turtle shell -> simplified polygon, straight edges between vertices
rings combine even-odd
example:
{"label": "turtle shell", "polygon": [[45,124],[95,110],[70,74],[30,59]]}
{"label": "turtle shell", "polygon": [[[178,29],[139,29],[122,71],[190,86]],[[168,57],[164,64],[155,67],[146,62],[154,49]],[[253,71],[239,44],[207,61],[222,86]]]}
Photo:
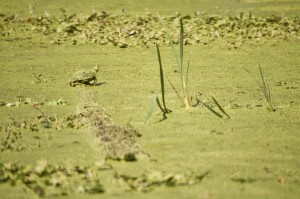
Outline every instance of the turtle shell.
{"label": "turtle shell", "polygon": [[95,82],[97,78],[96,77],[96,72],[93,70],[80,70],[82,71],[77,71],[71,78],[69,81],[70,85],[73,86],[77,85],[78,84],[87,84],[91,81],[94,80]]}

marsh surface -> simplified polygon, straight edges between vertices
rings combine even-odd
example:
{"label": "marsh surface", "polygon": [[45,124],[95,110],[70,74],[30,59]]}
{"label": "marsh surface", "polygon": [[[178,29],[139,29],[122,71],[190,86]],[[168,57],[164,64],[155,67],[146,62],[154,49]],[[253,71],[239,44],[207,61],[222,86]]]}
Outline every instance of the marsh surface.
{"label": "marsh surface", "polygon": [[[100,4],[93,0],[76,3],[67,0],[37,3],[25,1],[19,3],[3,0],[0,10],[0,71],[0,119],[1,141],[0,164],[0,190],[2,198],[35,198],[39,196],[49,198],[267,198],[300,198],[300,88],[299,1],[284,1],[226,0],[208,4],[203,1],[164,1],[160,3],[154,0],[141,3],[130,1],[104,1]],[[213,106],[212,97],[216,98],[231,118],[218,118],[202,105],[187,109],[183,107],[171,85],[166,82],[166,104],[172,111],[166,120],[159,122],[162,118],[158,108],[145,126],[144,123],[154,95],[160,96],[160,81],[155,42],[159,42],[165,73],[176,88],[180,88],[180,80],[175,60],[165,31],[157,19],[157,10],[171,31],[172,40],[177,44],[179,31],[179,12],[183,18],[185,32],[184,63],[190,62],[188,85],[190,94]],[[99,85],[70,87],[67,80],[78,70],[89,69],[98,64],[101,68],[97,74]],[[245,69],[249,70],[259,80],[258,64],[260,64],[270,88],[276,112],[267,111],[267,105],[261,90]],[[111,149],[116,149],[114,155],[109,155]]]}

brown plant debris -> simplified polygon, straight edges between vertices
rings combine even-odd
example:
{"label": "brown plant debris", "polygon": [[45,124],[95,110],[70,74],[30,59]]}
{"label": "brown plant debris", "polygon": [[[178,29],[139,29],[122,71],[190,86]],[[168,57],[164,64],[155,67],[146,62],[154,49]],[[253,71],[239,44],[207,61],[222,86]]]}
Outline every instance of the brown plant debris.
{"label": "brown plant debris", "polygon": [[[50,15],[49,13],[38,16],[34,14],[28,18],[22,18],[15,15],[0,18],[0,36],[7,41],[14,41],[14,39],[30,39],[36,35],[46,35],[50,43],[55,44],[70,43],[74,45],[84,43],[94,43],[102,45],[113,45],[122,48],[134,46],[153,46],[157,42],[168,45],[169,41],[167,37],[166,30],[162,27],[156,14],[146,13],[145,15],[135,16],[126,13],[120,14],[108,13],[104,11],[102,12],[95,12],[89,15],[77,14],[64,12],[59,16]],[[240,48],[242,44],[250,41],[259,42],[263,42],[266,40],[286,40],[299,41],[299,33],[300,21],[298,16],[289,17],[272,15],[270,16],[257,16],[253,13],[248,12],[235,15],[222,16],[217,14],[187,15],[183,16],[179,14],[171,16],[164,16],[163,19],[167,27],[171,33],[173,43],[178,44],[179,26],[180,17],[183,19],[185,28],[185,45],[206,45],[215,42],[221,41],[227,44],[228,48]]]}
{"label": "brown plant debris", "polygon": [[145,155],[149,157],[149,155],[144,152],[140,144],[135,140],[142,135],[135,129],[129,125],[125,126],[121,126],[114,124],[111,118],[97,103],[94,99],[94,95],[92,91],[82,87],[77,90],[80,96],[80,102],[77,108],[77,116],[83,120],[89,123],[90,127],[89,130],[95,137],[97,144],[104,148],[106,154],[106,159],[132,161],[136,161],[136,155],[140,153]]}

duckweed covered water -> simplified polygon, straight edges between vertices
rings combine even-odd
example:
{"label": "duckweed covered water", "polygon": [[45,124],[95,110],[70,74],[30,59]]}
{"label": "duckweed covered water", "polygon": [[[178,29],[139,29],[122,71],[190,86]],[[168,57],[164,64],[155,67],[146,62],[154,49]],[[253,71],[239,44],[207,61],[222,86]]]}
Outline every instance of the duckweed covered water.
{"label": "duckweed covered water", "polygon": [[[228,1],[209,3],[188,1],[183,5],[173,0],[174,8],[165,0],[157,10],[157,1],[132,4],[126,1],[111,4],[104,1],[99,5],[89,0],[80,5],[76,3],[70,5],[67,0],[58,6],[58,2],[36,4],[36,9],[29,14],[28,3],[22,2],[15,6],[13,2],[4,1],[0,21],[1,78],[0,113],[1,144],[0,161],[0,188],[3,198],[33,198],[37,197],[54,198],[198,198],[300,198],[299,129],[300,125],[299,76],[299,15],[295,14],[299,7],[298,1]],[[197,96],[208,104],[213,105],[211,96],[215,97],[231,119],[220,119],[203,106],[185,109],[170,85],[166,83],[166,102],[172,113],[168,114],[168,119],[160,122],[161,116],[158,109],[145,126],[144,122],[151,104],[152,97],[160,93],[159,65],[156,56],[155,42],[159,42],[165,73],[177,88],[180,84],[176,64],[167,40],[165,31],[157,20],[156,10],[163,16],[175,42],[179,33],[179,17],[183,17],[186,36],[184,62],[190,61],[188,88],[192,96]],[[93,134],[93,125],[76,117],[84,110],[92,110],[97,105],[118,128],[122,130],[117,140],[121,143],[135,143],[152,157],[138,153],[132,161],[107,159],[98,137]],[[77,70],[90,68],[96,64],[100,66],[97,86],[69,87],[68,80]],[[269,86],[276,111],[270,112],[260,89],[244,68],[259,78],[258,62],[262,67]],[[90,101],[82,97],[82,93],[90,93],[94,100]],[[128,138],[129,133],[135,132],[135,136]],[[125,128],[129,123],[130,129]]]}

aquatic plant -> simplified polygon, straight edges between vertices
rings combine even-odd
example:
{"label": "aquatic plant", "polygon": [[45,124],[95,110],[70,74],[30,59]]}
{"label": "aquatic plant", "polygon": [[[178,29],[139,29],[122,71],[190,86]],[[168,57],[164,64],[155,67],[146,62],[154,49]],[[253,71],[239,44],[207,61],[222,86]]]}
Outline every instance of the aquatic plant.
{"label": "aquatic plant", "polygon": [[[213,113],[222,119],[223,116],[217,112],[211,107],[196,97],[196,103],[192,105],[192,97],[189,96],[187,86],[189,67],[189,61],[187,65],[185,74],[184,75],[183,57],[184,35],[183,22],[181,17],[180,20],[180,40],[179,55],[176,53],[175,46],[172,40],[169,32],[167,28],[159,14],[158,15],[160,20],[165,29],[170,43],[172,48],[173,53],[177,63],[182,89],[182,94],[177,90],[168,77],[167,78],[170,84],[180,100],[186,108],[194,107],[201,103]],[[160,52],[159,46],[156,42],[157,55],[159,64],[160,78],[161,91],[162,103],[160,103],[159,97],[155,96],[152,99],[151,106],[144,124],[146,124],[151,117],[154,111],[156,103],[163,114],[163,119],[160,121],[167,119],[167,114],[173,111],[166,108],[165,98],[164,75],[161,57]],[[214,97],[212,98],[214,102],[222,113],[225,114],[229,119],[230,117],[224,110]]]}
{"label": "aquatic plant", "polygon": [[163,65],[162,67],[162,65],[160,52],[158,44],[156,42],[157,53],[159,64],[160,79],[161,91],[162,103],[162,107],[158,98],[156,100],[158,105],[164,114],[166,114],[172,111],[166,108],[165,97],[164,79]]}
{"label": "aquatic plant", "polygon": [[[220,118],[223,118],[223,115],[214,110],[210,105],[209,107],[209,105],[198,98],[196,98],[197,103],[196,105],[201,103],[201,104],[214,114]],[[225,111],[219,103],[213,96],[212,98],[214,102],[217,106],[220,111],[225,115],[226,115],[229,120],[230,118],[230,117]]]}
{"label": "aquatic plant", "polygon": [[[180,37],[179,41],[180,45],[179,50],[179,56],[176,52],[176,50],[172,39],[170,33],[167,28],[160,15],[158,14],[159,19],[161,23],[165,29],[167,34],[167,36],[171,45],[174,56],[175,57],[178,68],[178,70],[180,77],[182,89],[182,92],[181,101],[183,101],[186,108],[188,108],[192,106],[191,98],[189,98],[187,86],[188,74],[189,63],[188,66],[186,68],[186,74],[184,75],[183,56],[184,36],[183,21],[181,17],[180,20]],[[174,86],[172,84],[173,89],[175,89],[176,91],[176,93],[178,93],[177,91]]]}
{"label": "aquatic plant", "polygon": [[[188,93],[188,89],[187,84],[189,73],[189,60],[186,68],[184,68],[183,63],[183,58],[184,38],[184,34],[183,21],[181,17],[180,18],[180,35],[179,44],[180,42],[179,51],[179,55],[176,53],[175,46],[173,42],[170,34],[160,15],[158,14],[159,19],[161,23],[165,29],[170,43],[172,48],[173,53],[176,60],[180,77],[182,89],[182,95],[181,95],[169,79],[168,80],[174,90],[181,101],[182,101],[186,108],[194,107],[201,103],[213,113],[222,118],[222,115],[213,110],[213,109],[202,101],[195,97],[197,102],[194,105],[192,102],[192,98]],[[212,97],[212,98],[214,102],[222,113],[226,115],[229,119],[230,117],[224,110],[214,97]],[[158,56],[161,68],[162,68],[161,63],[160,55],[158,50]],[[163,76],[162,72],[160,75]]]}
{"label": "aquatic plant", "polygon": [[270,111],[274,111],[272,112],[276,111],[276,110],[272,102],[271,94],[269,86],[265,79],[262,69],[260,65],[260,64],[258,65],[260,73],[260,77],[262,82],[260,83],[261,82],[257,80],[248,69],[244,68],[257,83],[265,98],[268,105],[267,108]]}
{"label": "aquatic plant", "polygon": [[146,119],[144,123],[145,124],[146,124],[152,115],[154,111],[155,107],[156,103],[160,109],[161,110],[163,114],[163,119],[161,120],[167,119],[167,117],[166,115],[171,112],[173,112],[169,109],[167,109],[165,99],[165,95],[164,78],[164,74],[163,69],[160,52],[159,47],[159,46],[156,42],[157,56],[158,56],[159,68],[160,77],[161,93],[162,103],[160,103],[158,96],[154,96],[152,99],[152,101],[151,106]]}

